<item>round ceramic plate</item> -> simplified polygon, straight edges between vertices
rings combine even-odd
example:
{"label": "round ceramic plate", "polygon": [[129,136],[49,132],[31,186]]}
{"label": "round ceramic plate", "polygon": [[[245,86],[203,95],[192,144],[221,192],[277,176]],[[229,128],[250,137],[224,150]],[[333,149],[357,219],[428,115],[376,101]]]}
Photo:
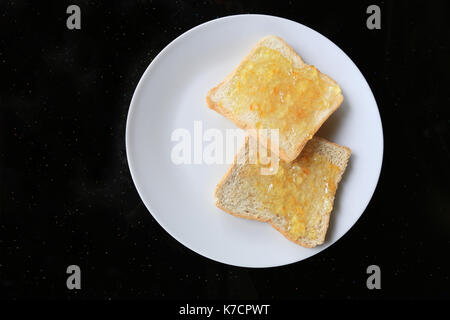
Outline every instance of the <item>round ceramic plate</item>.
{"label": "round ceramic plate", "polygon": [[[279,266],[303,260],[325,249],[344,235],[355,223],[365,210],[377,185],[383,159],[383,136],[380,116],[375,99],[364,77],[349,57],[332,42],[317,32],[299,23],[278,17],[262,15],[236,15],[213,20],[193,28],[170,43],[151,63],[140,80],[132,99],[126,126],[126,146],[128,161],[132,177],[141,198],[152,215],[166,231],[182,244],[201,255],[226,264],[250,267],[268,267]],[[317,135],[351,148],[352,154],[348,167],[339,186],[325,243],[313,249],[304,248],[288,240],[268,224],[235,217],[218,209],[214,203],[214,189],[230,165],[226,164],[176,164],[170,156],[177,142],[172,140],[172,135],[178,128],[191,135],[191,148],[197,142],[202,143],[194,129],[196,123],[201,125],[202,133],[213,127],[223,131],[236,128],[231,122],[206,106],[205,98],[208,90],[220,83],[240,62],[261,37],[268,35],[276,35],[282,38],[308,63],[335,79],[342,88],[344,101],[340,108],[324,123]]]}

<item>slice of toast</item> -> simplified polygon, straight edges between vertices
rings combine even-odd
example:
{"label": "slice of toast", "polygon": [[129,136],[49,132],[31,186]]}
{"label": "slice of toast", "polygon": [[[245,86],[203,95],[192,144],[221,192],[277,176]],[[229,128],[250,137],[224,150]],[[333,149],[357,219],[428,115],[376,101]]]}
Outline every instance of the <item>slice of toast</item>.
{"label": "slice of toast", "polygon": [[260,171],[262,165],[255,161],[251,162],[250,152],[254,152],[256,143],[249,143],[248,136],[245,143],[236,155],[234,163],[218,185],[215,192],[216,206],[225,211],[235,216],[267,222],[289,239],[304,247],[314,247],[324,242],[337,187],[346,168],[351,152],[349,148],[330,142],[322,138],[316,137],[309,141],[300,155],[296,160],[290,163],[280,162],[278,170],[272,175],[262,175]]}
{"label": "slice of toast", "polygon": [[[289,162],[294,160],[298,156],[308,140],[310,140],[326,119],[341,105],[343,98],[340,88],[336,82],[326,75],[317,70],[314,66],[307,65],[284,40],[275,36],[267,36],[260,40],[235,70],[228,75],[219,85],[209,91],[206,99],[208,107],[216,111],[232,121],[239,127],[243,129],[279,129],[279,150],[274,150],[282,160]],[[266,141],[260,140],[262,144],[267,145],[271,143],[267,137]]]}

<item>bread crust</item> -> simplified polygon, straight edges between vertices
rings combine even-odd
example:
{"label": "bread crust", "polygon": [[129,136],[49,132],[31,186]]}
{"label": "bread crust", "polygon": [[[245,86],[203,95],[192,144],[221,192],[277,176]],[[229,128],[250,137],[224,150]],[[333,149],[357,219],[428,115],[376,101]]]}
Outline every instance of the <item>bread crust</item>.
{"label": "bread crust", "polygon": [[[248,144],[249,135],[245,139],[244,145],[238,151],[234,158],[233,164],[229,167],[227,171],[215,188],[214,195],[216,200],[215,203],[218,208],[234,216],[262,222],[267,222],[285,237],[289,240],[301,246],[308,248],[312,248],[323,243],[329,226],[330,217],[333,206],[328,213],[322,216],[322,224],[324,227],[318,235],[318,239],[314,242],[308,241],[301,239],[296,239],[290,236],[289,233],[281,228],[270,218],[264,219],[257,216],[247,215],[233,211],[221,205],[217,195],[218,191],[222,186],[230,177],[237,164],[237,161],[242,152],[245,152],[245,149]],[[338,185],[341,180],[351,154],[351,149],[320,137],[314,137],[315,140],[328,146],[331,146],[337,148],[346,152],[346,158],[344,162],[340,164],[341,171],[336,180],[336,185]],[[334,203],[335,195],[333,195],[333,205]],[[329,154],[324,154],[328,158]]]}
{"label": "bread crust", "polygon": [[[226,76],[225,79],[207,93],[206,100],[207,106],[230,120],[238,127],[245,130],[250,129],[255,129],[253,124],[245,121],[234,115],[225,108],[218,102],[213,100],[212,97],[218,89],[229,82],[237,72],[240,66],[247,61],[264,42],[270,37],[271,37],[282,43],[292,56],[286,57],[294,61],[300,66],[305,65],[305,64],[301,57],[295,52],[293,48],[286,43],[283,39],[277,36],[267,36],[259,40],[256,44],[233,71]],[[278,155],[280,159],[286,162],[290,162],[296,159],[306,144],[320,128],[323,124],[340,106],[344,100],[342,93],[341,93],[331,100],[330,101],[330,107],[325,111],[324,115],[312,130],[308,138],[304,139],[290,152],[280,146],[277,150],[272,148],[272,151]],[[325,74],[319,71],[320,76],[332,85],[334,86],[338,86],[337,82]],[[259,138],[260,143],[266,146],[268,145],[272,146],[271,140],[262,135],[254,138]],[[253,130],[249,133],[254,136],[255,132]]]}

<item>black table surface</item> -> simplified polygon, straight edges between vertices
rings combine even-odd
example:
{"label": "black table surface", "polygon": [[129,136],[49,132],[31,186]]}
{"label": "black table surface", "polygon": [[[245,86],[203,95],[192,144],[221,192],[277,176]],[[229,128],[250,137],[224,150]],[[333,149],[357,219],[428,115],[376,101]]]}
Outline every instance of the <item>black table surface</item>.
{"label": "black table surface", "polygon": [[[450,61],[448,2],[376,1],[345,2],[339,1],[215,1],[68,1],[43,2],[5,1],[0,2],[0,111],[0,298],[115,299],[122,298],[199,299],[432,298],[449,298],[450,200],[449,176],[450,153],[449,81]],[[235,267],[212,261],[189,250],[166,233],[144,206],[134,186],[127,164],[124,138],[127,113],[134,90],[146,67],[161,50],[180,34],[208,20],[239,13],[260,13],[284,17],[311,27],[333,41],[351,57],[368,81],[378,103],[384,129],[384,161],[379,182],[371,202],[354,227],[334,245],[309,259],[283,267],[260,269]],[[73,263],[82,269],[82,290],[68,290],[66,286],[66,267]],[[380,266],[382,289],[368,291],[366,267],[373,264]],[[68,30],[66,9],[72,3],[81,7],[81,30]],[[366,7],[376,3],[381,9],[381,30],[368,30]]]}

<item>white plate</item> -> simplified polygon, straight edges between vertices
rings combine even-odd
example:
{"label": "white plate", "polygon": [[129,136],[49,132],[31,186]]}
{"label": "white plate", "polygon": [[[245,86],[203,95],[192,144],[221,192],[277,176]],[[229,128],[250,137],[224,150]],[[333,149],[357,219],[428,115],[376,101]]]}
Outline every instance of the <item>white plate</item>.
{"label": "white plate", "polygon": [[[295,22],[281,18],[263,15],[237,15],[214,20],[193,28],[173,41],[154,59],[141,78],[132,99],[127,121],[126,134],[126,149],[131,174],[139,194],[149,211],[165,230],[182,244],[205,257],[231,265],[251,267],[268,267],[284,265],[302,260],[320,252],[342,237],[353,225],[361,215],[370,201],[378,181],[383,158],[383,136],[380,116],[375,99],[364,77],[348,56],[332,42],[312,29]],[[171,133],[178,128],[185,128],[192,132],[195,120],[203,120],[203,129],[216,128],[223,130],[235,127],[232,123],[206,106],[205,97],[208,90],[218,84],[232,70],[236,67],[260,38],[269,34],[278,35],[288,42],[308,64],[312,64],[338,82],[342,89],[344,97],[343,105],[325,122],[318,135],[351,148],[352,154],[348,167],[339,187],[325,244],[312,249],[304,248],[289,241],[268,224],[234,217],[215,207],[213,193],[217,183],[221,180],[229,165],[176,165],[171,160],[171,150],[176,143],[171,140]]]}

